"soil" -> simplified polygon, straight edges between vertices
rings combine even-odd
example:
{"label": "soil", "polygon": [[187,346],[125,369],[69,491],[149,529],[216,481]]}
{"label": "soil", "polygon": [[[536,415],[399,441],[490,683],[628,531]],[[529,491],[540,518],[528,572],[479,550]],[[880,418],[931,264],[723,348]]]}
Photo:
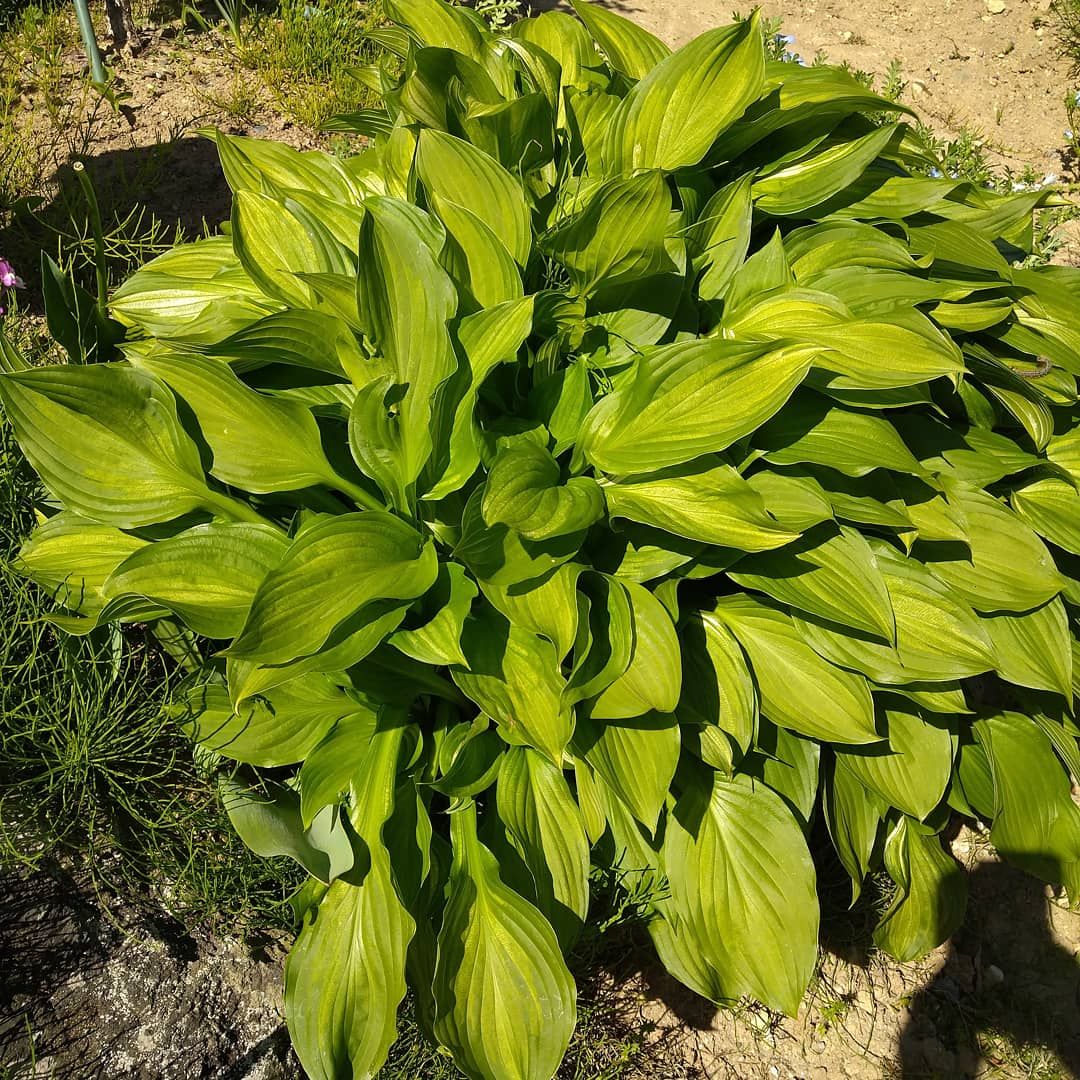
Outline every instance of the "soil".
{"label": "soil", "polygon": [[281,1011],[281,967],[286,946],[275,939],[246,944],[229,936],[191,935],[167,919],[134,912],[115,905],[104,911],[86,886],[55,870],[24,875],[9,872],[0,877],[0,1012],[0,1075],[68,1080],[293,1080],[301,1075],[291,1050]]}
{"label": "soil", "polygon": [[[965,828],[953,843],[953,853],[968,867],[971,896],[967,921],[953,940],[918,964],[898,965],[866,952],[867,940],[837,912],[825,917],[820,973],[797,1019],[781,1018],[757,1006],[720,1011],[688,992],[655,966],[635,967],[645,951],[623,952],[611,966],[589,974],[585,992],[611,1028],[636,1039],[641,1047],[625,1080],[1007,1080],[1080,1077],[1080,913],[1070,912],[1040,884],[998,862],[982,838]],[[9,959],[0,970],[0,1067],[35,1062],[25,1076],[63,1080],[301,1080],[303,1075],[289,1047],[281,1011],[282,940],[243,941],[223,935],[191,935],[167,921],[118,908],[105,913],[77,882],[62,874],[0,877],[0,954]],[[596,1080],[594,1074],[575,1072],[576,1080]]]}

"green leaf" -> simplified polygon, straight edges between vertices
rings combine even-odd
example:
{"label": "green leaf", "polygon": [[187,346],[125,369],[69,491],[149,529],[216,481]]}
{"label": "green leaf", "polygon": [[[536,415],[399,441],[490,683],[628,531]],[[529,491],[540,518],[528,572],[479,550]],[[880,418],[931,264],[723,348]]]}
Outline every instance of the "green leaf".
{"label": "green leaf", "polygon": [[741,178],[719,189],[708,201],[686,236],[694,273],[700,275],[697,284],[698,297],[705,301],[721,299],[734,274],[745,260],[750,243],[752,220],[751,185],[754,174],[748,173]]}
{"label": "green leaf", "polygon": [[213,683],[193,688],[174,707],[175,718],[188,722],[193,739],[209,750],[234,760],[268,768],[302,762],[339,720],[357,713],[366,715],[371,711],[333,683],[328,677],[320,674],[291,675],[287,672],[280,681],[241,699],[238,694],[239,686],[233,685],[234,705],[223,686]]}
{"label": "green leaf", "polygon": [[850,769],[823,770],[822,779],[822,807],[830,838],[841,862],[852,881],[852,906],[857,901],[870,866],[880,820],[884,815],[887,805],[859,781]]}
{"label": "green leaf", "polygon": [[912,554],[923,556],[929,570],[980,612],[1024,611],[1046,603],[1060,591],[1063,581],[1048,550],[1036,534],[1001,502],[989,495],[964,485],[952,484],[947,489],[949,503],[963,514],[966,550],[954,550],[958,545],[917,545]]}
{"label": "green leaf", "polygon": [[[576,452],[602,471],[615,474],[643,473],[679,464],[708,453],[720,451],[752,432],[781,408],[808,372],[812,352],[804,348],[700,339],[649,349],[638,359],[632,379],[601,399],[584,420]],[[731,409],[732,400],[739,400],[739,410]]]}
{"label": "green leaf", "polygon": [[523,747],[511,747],[507,752],[498,778],[497,803],[499,816],[532,875],[540,908],[555,930],[564,950],[571,946],[581,929],[589,907],[589,844],[581,815],[563,773],[543,756]]}
{"label": "green leaf", "polygon": [[159,382],[122,364],[84,366],[54,366],[0,376],[0,398],[23,451],[50,490],[71,510],[93,521],[122,528],[132,528],[169,521],[198,508],[218,509],[230,503],[207,488],[197,447],[179,423],[172,394]]}
{"label": "green leaf", "polygon": [[602,692],[589,711],[594,719],[623,719],[642,716],[653,710],[662,713],[671,713],[678,703],[682,678],[681,658],[678,641],[670,616],[658,599],[644,586],[631,582],[622,582],[631,606],[634,641],[632,656],[627,670]]}
{"label": "green leaf", "polygon": [[477,840],[475,807],[471,804],[450,816],[454,854],[447,903],[439,934],[434,989],[437,1011],[434,1034],[450,1052],[458,1068],[473,1080],[502,1076],[531,1080],[550,1080],[562,1060],[576,1021],[575,983],[564,963],[554,931],[538,910],[501,882],[496,858]]}
{"label": "green leaf", "polygon": [[430,618],[415,627],[398,630],[389,642],[402,652],[418,661],[437,666],[448,664],[468,665],[460,644],[465,621],[479,590],[460,565],[452,562],[440,564],[437,581],[425,599],[425,607],[433,613]]}
{"label": "green leaf", "polygon": [[573,0],[572,6],[602,50],[614,70],[633,80],[644,78],[656,65],[670,54],[670,49],[653,35],[633,22],[595,3],[588,3],[583,0]]}
{"label": "green leaf", "polygon": [[671,716],[653,713],[639,719],[627,719],[597,723],[591,720],[579,720],[573,743],[576,756],[584,758],[612,792],[650,832],[654,832],[678,763],[681,743],[678,722]]}
{"label": "green leaf", "polygon": [[707,611],[695,614],[680,627],[684,676],[676,717],[684,724],[715,725],[730,735],[744,753],[748,749],[756,734],[758,723],[758,705],[756,688],[746,659],[736,639],[724,624]]}
{"label": "green leaf", "polygon": [[1073,484],[1059,477],[1036,478],[1013,489],[1009,497],[1010,504],[1017,516],[1044,538],[1074,554],[1080,554],[1080,496]]}
{"label": "green leaf", "polygon": [[367,751],[376,726],[377,714],[369,709],[359,707],[340,718],[325,736],[306,756],[297,777],[297,786],[300,793],[302,822],[305,828],[310,826],[312,819],[325,807],[339,803],[348,792],[351,782],[361,774]]}
{"label": "green leaf", "polygon": [[859,671],[879,683],[893,684],[946,682],[991,670],[996,666],[995,654],[984,623],[953,591],[915,560],[907,558],[882,541],[874,541],[871,546],[885,583],[896,624],[896,645],[868,640],[836,626],[798,615],[794,618],[801,636],[814,650],[833,663]]}
{"label": "green leaf", "polygon": [[612,115],[604,149],[604,162],[609,175],[644,169],[674,170],[699,163],[720,134],[759,96],[763,87],[764,61],[759,18],[752,18],[733,26],[709,30],[661,61],[632,88]]}
{"label": "green leaf", "polygon": [[440,131],[425,129],[420,132],[417,146],[416,167],[421,180],[430,195],[440,203],[450,203],[471,212],[501,241],[517,264],[524,267],[529,257],[532,235],[530,214],[521,183],[492,157],[468,142]]}
{"label": "green leaf", "polygon": [[798,534],[783,527],[767,513],[762,497],[729,465],[708,455],[686,464],[654,473],[624,477],[603,485],[603,492],[611,518],[620,517],[658,528],[686,538],[747,551],[761,551],[779,547],[796,539]]}
{"label": "green leaf", "polygon": [[858,531],[847,527],[823,526],[782,549],[741,559],[729,573],[732,580],[745,588],[760,591],[796,609],[863,632],[891,643],[896,633],[894,616],[886,581],[867,542]]}
{"label": "green leaf", "polygon": [[950,937],[962,925],[967,899],[967,881],[955,860],[944,851],[937,836],[922,829],[909,819],[900,818],[885,843],[884,857],[886,868],[898,887],[897,894],[874,933],[874,943],[897,960],[904,962],[919,959]]}
{"label": "green leaf", "polygon": [[841,743],[863,744],[879,741],[869,689],[863,678],[835,667],[817,655],[802,639],[792,619],[777,607],[762,603],[745,596],[722,597],[715,607],[715,617],[727,627],[739,642],[749,659],[760,696],[762,710],[774,723],[809,737]]}
{"label": "green leaf", "polygon": [[729,782],[716,775],[709,783],[698,778],[678,797],[665,834],[662,857],[681,931],[716,974],[725,999],[733,1000],[747,993],[777,1009],[794,1016],[812,974],[817,956],[818,913],[814,868],[801,829],[788,807],[767,786],[743,776]]}
{"label": "green leaf", "polygon": [[410,600],[421,595],[436,581],[438,563],[434,548],[408,525],[386,513],[371,511],[337,516],[313,525],[294,540],[279,567],[268,575],[256,595],[244,627],[228,652],[233,657],[280,663],[317,651],[343,622],[372,602],[383,599]]}
{"label": "green leaf", "polygon": [[345,482],[335,474],[323,451],[318,427],[310,410],[299,404],[265,396],[249,388],[221,361],[195,355],[161,350],[136,357],[136,366],[159,378],[188,403],[214,456],[210,472],[224,483],[257,493],[290,490],[316,484],[340,485]]}
{"label": "green leaf", "polygon": [[288,958],[285,976],[285,1002],[291,1039],[303,1066],[312,1080],[336,1080],[340,1077],[372,1078],[378,1073],[395,1038],[397,1009],[406,992],[405,973],[406,952],[416,927],[399,896],[383,831],[391,813],[402,727],[380,731],[373,738],[364,762],[362,796],[356,791],[350,820],[365,849],[366,865],[333,882],[315,910],[309,913]]}
{"label": "green leaf", "polygon": [[993,645],[997,658],[997,669],[1003,678],[1014,684],[1062,694],[1071,705],[1073,667],[1072,640],[1065,606],[1060,597],[1024,614],[1000,614],[983,619],[983,624]]}
{"label": "green leaf", "polygon": [[862,477],[878,468],[919,476],[925,471],[888,421],[880,416],[841,407],[816,394],[804,392],[797,396],[771,420],[756,430],[753,441],[769,461],[779,465],[811,464],[825,466],[849,476]]}
{"label": "green leaf", "polygon": [[12,564],[17,571],[42,587],[59,605],[89,614],[100,610],[104,603],[103,588],[111,573],[130,556],[147,546],[149,542],[111,526],[91,522],[70,511],[64,511],[42,522],[23,544]]}
{"label": "green leaf", "polygon": [[221,786],[223,803],[233,826],[246,845],[257,854],[268,857],[285,855],[294,859],[318,880],[327,884],[353,867],[354,857],[348,834],[341,822],[336,808],[326,807],[306,829],[302,826],[299,797],[287,787],[272,784],[264,791],[249,791],[229,780],[223,780]]}
{"label": "green leaf", "polygon": [[213,638],[231,638],[241,631],[254,596],[267,574],[277,567],[289,546],[284,536],[273,527],[238,523],[210,523],[140,548],[115,568],[103,586],[102,595],[107,601],[124,596],[140,596],[169,608],[195,632]]}
{"label": "green leaf", "polygon": [[592,477],[579,476],[562,483],[559,465],[546,449],[527,439],[507,441],[500,447],[489,470],[481,506],[484,519],[488,524],[505,524],[530,540],[542,540],[574,533],[585,529],[604,516],[604,494]]}
{"label": "green leaf", "polygon": [[671,194],[663,174],[655,170],[606,182],[595,189],[582,209],[557,225],[543,240],[544,249],[568,270],[576,294],[583,295],[592,292],[600,285],[607,286],[640,279],[675,268],[664,247],[671,209]]}
{"label": "green leaf", "polygon": [[455,359],[447,325],[457,308],[457,297],[450,278],[436,260],[442,232],[425,213],[398,199],[376,196],[365,199],[365,215],[360,232],[360,255],[357,294],[361,323],[381,355],[392,365],[403,391],[395,419],[403,457],[403,474],[408,482],[415,481],[432,451],[432,435],[429,429],[435,391],[455,370]]}
{"label": "green leaf", "polygon": [[560,763],[573,729],[573,716],[561,699],[564,684],[555,648],[549,641],[510,623],[490,607],[485,606],[465,622],[461,645],[469,667],[453,667],[451,671],[454,681],[467,696],[500,725],[500,734],[508,743],[533,746],[548,756],[553,763]]}
{"label": "green leaf", "polygon": [[835,748],[837,773],[850,772],[865,787],[912,818],[925,820],[942,799],[951,776],[953,755],[952,736],[947,728],[936,726],[925,719],[914,709],[887,708],[881,712],[887,726],[888,743],[861,748]]}
{"label": "green leaf", "polygon": [[1080,809],[1071,799],[1069,778],[1056,756],[1048,737],[1033,720],[1015,713],[1000,712],[974,722],[973,731],[988,760],[993,783],[993,820],[990,836],[995,848],[1006,859],[1024,870],[1052,883],[1065,881],[1080,857]]}

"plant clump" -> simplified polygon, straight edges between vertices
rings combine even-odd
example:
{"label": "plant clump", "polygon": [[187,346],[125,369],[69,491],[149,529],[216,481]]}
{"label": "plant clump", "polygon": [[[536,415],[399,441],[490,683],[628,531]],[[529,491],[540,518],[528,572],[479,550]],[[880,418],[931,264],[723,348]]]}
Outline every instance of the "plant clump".
{"label": "plant clump", "polygon": [[237,832],[260,854],[293,856],[311,875],[294,903],[305,919],[286,969],[286,1005],[293,1042],[311,1078],[372,1077],[385,1059],[407,989],[422,1027],[471,1078],[547,1080],[557,1071],[575,1023],[575,984],[564,958],[588,919],[590,863],[612,870],[647,900],[648,931],[661,961],[685,985],[718,1004],[748,996],[794,1013],[815,967],[819,911],[808,831],[822,817],[855,894],[882,867],[897,885],[875,941],[900,959],[924,955],[960,923],[966,883],[940,837],[953,811],[985,822],[1001,855],[1080,897],[1080,811],[1069,795],[1080,765],[1073,705],[1080,578],[1079,270],[1017,266],[1031,250],[1033,211],[1063,201],[1050,190],[1002,194],[925,173],[937,164],[897,105],[837,69],[766,60],[758,18],[708,32],[675,52],[622,18],[585,2],[492,32],[473,12],[434,0],[387,0],[378,73],[383,105],[347,119],[372,144],[349,159],[214,134],[235,202],[227,231],[158,256],[112,294],[109,319],[86,323],[105,362],[30,369],[8,348],[0,396],[21,445],[57,503],[21,551],[18,565],[66,609],[53,620],[75,633],[106,623],[178,619],[213,654],[178,706],[205,757],[230,763],[221,785]]}

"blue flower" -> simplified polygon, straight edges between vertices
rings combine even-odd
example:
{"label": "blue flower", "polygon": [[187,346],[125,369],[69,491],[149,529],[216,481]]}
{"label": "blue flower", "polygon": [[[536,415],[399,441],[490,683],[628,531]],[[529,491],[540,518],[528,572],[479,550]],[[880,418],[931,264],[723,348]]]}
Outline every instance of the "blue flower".
{"label": "blue flower", "polygon": [[929,176],[936,179],[941,178],[943,174],[940,169],[934,167],[929,170]]}
{"label": "blue flower", "polygon": [[794,44],[796,40],[795,36],[793,35],[777,33],[775,36],[777,42],[786,46]]}

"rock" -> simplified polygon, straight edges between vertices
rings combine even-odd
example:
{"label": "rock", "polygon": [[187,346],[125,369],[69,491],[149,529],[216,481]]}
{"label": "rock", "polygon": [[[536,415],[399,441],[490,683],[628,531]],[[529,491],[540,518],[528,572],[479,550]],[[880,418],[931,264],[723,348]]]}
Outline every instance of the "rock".
{"label": "rock", "polygon": [[996,15],[1004,13],[1006,9],[1005,0],[986,0],[986,7],[988,12],[992,15]]}
{"label": "rock", "polygon": [[920,96],[928,92],[925,82],[916,79],[911,81],[909,85],[911,91],[914,96]]}
{"label": "rock", "polygon": [[840,43],[845,44],[850,43],[854,36],[853,32],[849,30],[845,30],[840,33],[839,38]]}
{"label": "rock", "polygon": [[1004,982],[1004,973],[1001,968],[992,964],[987,966],[984,973],[984,977],[986,985],[991,986],[999,985]]}

